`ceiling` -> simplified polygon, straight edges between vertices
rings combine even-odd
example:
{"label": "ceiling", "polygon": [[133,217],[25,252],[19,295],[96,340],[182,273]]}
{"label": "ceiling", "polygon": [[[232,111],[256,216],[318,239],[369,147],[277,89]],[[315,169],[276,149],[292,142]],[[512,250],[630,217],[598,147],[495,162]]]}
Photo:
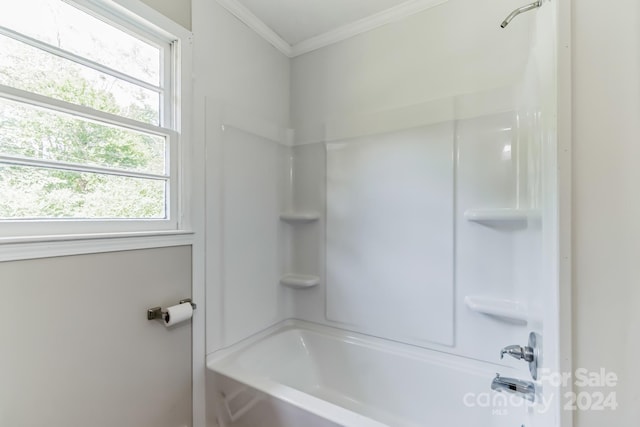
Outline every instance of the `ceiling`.
{"label": "ceiling", "polygon": [[267,1],[262,0],[238,0],[288,43],[294,45],[311,38],[388,9],[405,2],[406,0],[274,0]]}
{"label": "ceiling", "polygon": [[218,2],[288,56],[293,57],[348,38],[398,19],[408,16],[442,3],[448,0],[267,0],[218,0]]}

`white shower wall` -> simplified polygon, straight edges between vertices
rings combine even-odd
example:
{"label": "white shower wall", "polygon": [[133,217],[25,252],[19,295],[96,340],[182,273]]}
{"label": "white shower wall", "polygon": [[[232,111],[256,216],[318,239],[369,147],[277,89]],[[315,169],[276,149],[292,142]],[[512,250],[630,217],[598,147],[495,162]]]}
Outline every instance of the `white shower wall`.
{"label": "white shower wall", "polygon": [[[281,291],[277,283],[279,245],[277,211],[279,195],[286,192],[286,188],[278,183],[278,177],[288,169],[280,164],[279,152],[271,129],[287,128],[289,123],[289,60],[262,38],[231,15],[215,1],[193,0],[193,10],[195,89],[195,138],[206,141],[206,268],[207,272],[206,293],[207,310],[206,347],[207,354],[263,329],[272,323],[285,318],[285,309],[277,303]],[[238,122],[250,122],[249,131],[238,130]],[[227,121],[237,126],[227,126],[228,132],[221,130]],[[266,135],[259,135],[266,124]]]}
{"label": "white shower wall", "polygon": [[[408,282],[402,271],[380,283],[359,277],[352,271],[353,285],[349,293],[342,293],[339,308],[345,312],[352,311],[384,320],[384,327],[376,322],[360,323],[336,318],[332,288],[350,287],[348,282],[336,282],[335,277],[324,274],[335,270],[334,261],[325,259],[324,240],[337,232],[326,230],[326,221],[299,226],[293,234],[293,263],[299,273],[320,275],[319,287],[303,290],[290,290],[292,317],[354,330],[498,363],[498,350],[506,345],[525,340],[529,329],[521,322],[507,322],[471,311],[464,303],[467,296],[488,297],[526,301],[532,277],[519,274],[520,268],[531,263],[532,258],[540,248],[538,244],[526,245],[540,239],[535,220],[507,225],[485,225],[467,221],[465,211],[478,208],[528,208],[534,204],[528,194],[518,193],[518,174],[526,173],[526,165],[520,165],[526,143],[518,138],[516,112],[494,112],[475,118],[448,122],[455,127],[455,133],[441,141],[451,146],[454,151],[448,160],[455,171],[445,185],[453,189],[453,203],[442,200],[445,206],[449,203],[453,229],[448,230],[431,212],[421,212],[425,220],[440,228],[440,234],[405,236],[407,245],[423,248],[426,240],[447,236],[449,240],[440,245],[444,255],[452,253],[452,264],[439,264],[439,268],[450,271],[456,281],[448,283],[450,294],[432,294],[431,299],[419,289],[433,289],[437,282],[430,281],[428,274]],[[294,147],[294,206],[301,211],[321,211],[337,209],[326,207],[326,151],[323,143]],[[403,304],[402,309],[390,310],[392,304],[367,304],[366,289],[372,286],[387,286],[392,294],[387,296],[390,302],[393,295]],[[353,233],[365,233],[374,240],[385,221],[393,225],[397,217],[385,217],[378,225],[353,227]],[[414,325],[414,331],[422,332],[410,339],[401,323],[415,313],[421,314],[423,324]],[[366,250],[366,239],[353,234],[351,245],[355,247],[358,259]],[[402,138],[404,131],[387,133],[389,139]],[[388,265],[375,267],[398,268],[393,264],[394,254],[389,254]],[[437,326],[440,336],[427,333],[433,325]],[[361,144],[368,138],[355,138],[350,144]],[[452,334],[449,338],[441,338],[449,327]],[[337,233],[348,234],[349,229],[338,229]],[[451,307],[450,318],[446,314],[446,307]],[[374,198],[370,210],[376,210]],[[521,365],[504,361],[516,368]],[[405,220],[404,227],[413,227]],[[426,168],[430,164],[421,159]]]}
{"label": "white shower wall", "polygon": [[[540,220],[534,218],[509,224],[481,224],[467,220],[465,212],[476,209],[506,209],[535,210],[540,206],[540,150],[528,130],[536,114],[522,108],[522,84],[530,57],[534,15],[524,15],[506,31],[499,28],[499,19],[512,8],[507,0],[482,5],[467,0],[451,0],[433,9],[291,60],[290,124],[241,96],[239,109],[230,98],[207,98],[209,258],[208,306],[207,348],[209,353],[239,341],[285,318],[296,318],[340,327],[517,368],[528,377],[525,363],[498,359],[498,350],[507,345],[526,342],[528,331],[542,320],[528,305],[539,278],[541,242]],[[396,310],[388,311],[383,298],[372,304],[365,303],[366,283],[349,290],[347,281],[328,280],[327,272],[335,271],[335,263],[327,263],[327,240],[333,233],[327,229],[327,143],[363,144],[372,139],[398,140],[407,130],[440,124],[452,130],[440,143],[448,145],[451,195],[450,268],[439,266],[450,275],[448,293],[430,294],[411,293],[411,282],[380,281],[377,286],[388,287],[386,299],[393,295],[393,287],[404,287],[396,302]],[[521,318],[508,320],[475,312],[465,303],[467,297],[509,300],[522,309]],[[306,289],[291,289],[278,284],[280,276],[291,273],[319,276],[319,285]],[[320,220],[304,224],[291,224],[278,220],[279,211],[319,212]],[[408,337],[402,323],[407,318],[419,319],[425,324]],[[280,80],[280,76],[270,72],[260,76],[261,85]],[[270,63],[272,47],[261,46],[261,53]],[[444,334],[426,333],[436,323]],[[416,239],[410,242],[418,249],[425,246]],[[330,173],[350,173],[347,167]],[[262,103],[270,97],[260,96],[255,103]],[[273,92],[271,102],[280,102]],[[429,287],[429,281],[415,284]],[[364,244],[356,238],[351,244]]]}
{"label": "white shower wall", "polygon": [[326,258],[324,280],[326,292],[326,320],[379,336],[404,342],[453,344],[454,236],[454,123],[444,122],[393,132],[326,142]]}
{"label": "white shower wall", "polygon": [[287,192],[287,172],[290,162],[289,148],[275,141],[226,125],[221,135],[222,153],[222,222],[224,226],[222,233],[222,249],[224,256],[224,268],[222,272],[222,280],[225,285],[222,295],[223,307],[223,336],[225,342],[235,342],[262,329],[265,324],[271,324],[283,319],[283,292],[279,284],[282,267],[281,253],[278,249],[280,240],[278,224],[280,213],[285,205],[285,196]]}
{"label": "white shower wall", "polygon": [[[451,186],[455,188],[454,203],[454,228],[451,239],[455,246],[453,274],[455,279],[451,296],[424,302],[423,309],[433,312],[432,304],[452,307],[453,318],[441,317],[441,326],[452,325],[453,334],[449,343],[436,340],[427,343],[403,338],[402,334],[346,322],[334,322],[331,316],[331,294],[326,288],[335,284],[324,274],[334,268],[325,256],[324,242],[328,232],[324,220],[297,228],[292,238],[292,263],[298,273],[320,275],[320,286],[311,289],[291,291],[293,317],[414,343],[490,362],[523,368],[523,377],[527,374],[523,363],[498,360],[498,350],[506,345],[525,342],[530,327],[522,321],[506,321],[474,312],[465,305],[465,297],[484,297],[520,301],[526,307],[531,287],[536,284],[540,255],[540,221],[533,220],[507,225],[484,225],[468,221],[463,214],[469,209],[514,208],[528,210],[539,206],[539,172],[533,160],[539,154],[525,128],[529,118],[518,109],[520,89],[529,57],[533,17],[524,15],[507,31],[500,29],[498,19],[512,7],[509,2],[478,3],[461,0],[452,1],[404,20],[294,59],[292,69],[292,117],[298,145],[293,148],[293,203],[297,210],[326,212],[326,142],[346,138],[357,144],[365,140],[367,135],[387,135],[398,138],[404,130],[432,123],[449,123],[454,126]],[[384,307],[370,306],[371,315],[385,318]],[[419,294],[405,293],[406,306],[410,307]],[[366,311],[356,297],[346,303]],[[411,314],[396,310],[395,316],[407,316]],[[532,315],[525,313],[525,320],[533,321]],[[430,286],[425,282],[417,286]]]}

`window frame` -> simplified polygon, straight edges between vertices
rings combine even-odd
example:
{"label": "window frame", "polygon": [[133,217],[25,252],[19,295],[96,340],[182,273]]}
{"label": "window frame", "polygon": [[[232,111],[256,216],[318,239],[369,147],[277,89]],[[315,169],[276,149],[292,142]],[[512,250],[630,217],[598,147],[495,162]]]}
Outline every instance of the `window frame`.
{"label": "window frame", "polygon": [[[32,106],[66,114],[103,124],[110,125],[164,137],[166,150],[165,160],[168,164],[165,173],[165,211],[167,219],[78,219],[74,218],[18,219],[0,220],[0,244],[7,243],[151,235],[190,233],[190,213],[185,201],[187,179],[183,179],[185,166],[190,161],[189,138],[190,127],[188,121],[191,98],[191,55],[192,33],[137,0],[62,0],[98,19],[160,49],[161,54],[160,103],[159,126],[145,123],[14,88],[0,85],[0,97]],[[98,171],[102,168],[87,167]]]}

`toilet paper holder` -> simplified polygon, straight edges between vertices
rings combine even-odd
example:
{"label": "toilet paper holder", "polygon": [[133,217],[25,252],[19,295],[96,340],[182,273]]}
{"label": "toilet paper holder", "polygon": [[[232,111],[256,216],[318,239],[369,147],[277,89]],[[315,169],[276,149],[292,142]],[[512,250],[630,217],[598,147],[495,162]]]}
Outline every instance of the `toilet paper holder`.
{"label": "toilet paper holder", "polygon": [[[166,311],[161,308],[163,307],[154,307],[147,310],[147,320],[153,320],[157,319],[164,320],[165,314],[166,316]],[[185,299],[179,300],[179,304],[189,303],[192,307],[194,311],[197,307],[196,304],[192,302],[192,299],[189,298]]]}

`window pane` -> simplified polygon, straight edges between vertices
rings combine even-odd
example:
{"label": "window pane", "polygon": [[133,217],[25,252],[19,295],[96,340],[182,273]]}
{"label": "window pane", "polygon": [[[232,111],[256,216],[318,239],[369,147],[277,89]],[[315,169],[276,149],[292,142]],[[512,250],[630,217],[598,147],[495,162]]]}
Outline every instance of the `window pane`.
{"label": "window pane", "polygon": [[0,25],[76,54],[154,85],[160,86],[161,53],[159,49],[84,12],[60,0],[19,0],[9,2],[3,7],[0,16]]}
{"label": "window pane", "polygon": [[63,219],[67,218],[80,219],[165,219],[165,181],[64,171],[18,166],[0,165],[0,219]]}
{"label": "window pane", "polygon": [[160,112],[160,94],[102,73],[32,47],[4,36],[0,36],[0,84],[9,86],[43,95],[151,124],[158,125]]}
{"label": "window pane", "polygon": [[37,159],[51,160],[76,163],[156,174],[165,174],[165,161],[166,139],[162,137],[100,124],[80,119],[70,115],[51,112],[15,102],[0,99],[0,153]]}

